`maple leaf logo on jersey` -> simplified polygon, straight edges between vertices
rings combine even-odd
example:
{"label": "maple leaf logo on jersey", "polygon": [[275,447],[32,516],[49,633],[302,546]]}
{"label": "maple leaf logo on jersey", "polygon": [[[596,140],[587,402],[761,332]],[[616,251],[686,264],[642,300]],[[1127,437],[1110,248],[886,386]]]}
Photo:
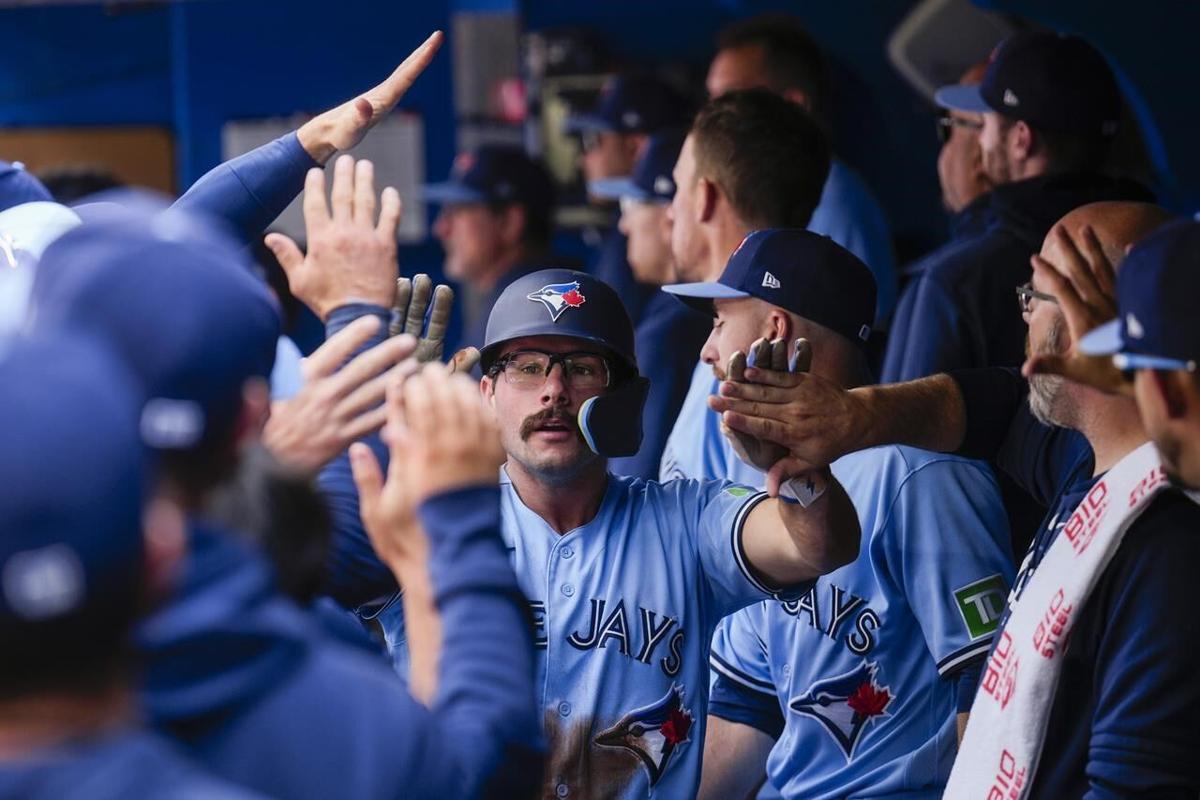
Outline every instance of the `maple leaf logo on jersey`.
{"label": "maple leaf logo on jersey", "polygon": [[573,282],[547,285],[526,296],[530,301],[541,302],[550,313],[552,321],[556,322],[563,312],[569,308],[576,308],[586,303],[586,298],[580,291],[580,282]]}
{"label": "maple leaf logo on jersey", "polygon": [[790,708],[800,714],[811,717],[821,724],[842,749],[848,761],[852,758],[867,725],[877,718],[884,715],[893,698],[888,687],[880,685],[876,679],[878,663],[863,661],[858,667],[842,675],[814,683],[806,693],[790,702]]}
{"label": "maple leaf logo on jersey", "polygon": [[690,741],[690,734],[694,721],[694,715],[683,706],[684,687],[673,683],[666,696],[654,703],[626,714],[616,725],[600,733],[594,740],[596,744],[605,747],[616,747],[625,749],[636,755],[647,772],[652,788],[663,775],[674,752],[682,745]]}

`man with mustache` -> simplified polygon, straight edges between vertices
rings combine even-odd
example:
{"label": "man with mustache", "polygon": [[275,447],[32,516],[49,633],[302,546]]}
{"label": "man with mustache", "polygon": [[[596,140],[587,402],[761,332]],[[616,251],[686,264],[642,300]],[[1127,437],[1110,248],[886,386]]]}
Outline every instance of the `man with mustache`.
{"label": "man with mustache", "polygon": [[[491,313],[482,359],[481,399],[495,416],[508,460],[502,472],[502,531],[534,619],[538,694],[550,751],[543,796],[636,798],[692,796],[698,785],[708,691],[707,655],[712,632],[721,616],[768,597],[798,598],[816,577],[855,558],[859,534],[856,514],[838,483],[826,470],[798,470],[782,477],[811,479],[813,491],[785,499],[727,482],[675,481],[663,484],[609,474],[606,458],[634,453],[639,443],[641,411],[649,381],[638,373],[632,325],[619,297],[608,285],[582,272],[544,270],[516,280],[502,293]],[[395,628],[386,631],[390,642],[400,638]]]}
{"label": "man with mustache", "polygon": [[[816,376],[746,375],[760,385],[725,383],[714,405],[732,429],[785,441],[793,457],[812,463],[889,441],[991,458],[1051,508],[1020,570],[985,670],[947,796],[979,796],[999,786],[1004,796],[1131,796],[1194,797],[1200,781],[1192,751],[1200,720],[1200,690],[1187,649],[1200,632],[1194,619],[1175,610],[1191,600],[1197,552],[1194,523],[1181,527],[1174,517],[1163,518],[1157,501],[1142,516],[1129,520],[1163,486],[1153,469],[1127,495],[1116,489],[1131,472],[1125,467],[1155,456],[1144,449],[1147,436],[1132,399],[1038,374],[1028,386],[1012,370],[964,370],[897,385],[844,390]],[[1053,280],[1054,270],[1077,276],[1087,269],[1078,253],[1117,262],[1127,246],[1144,239],[1171,218],[1162,208],[1140,203],[1111,202],[1086,205],[1063,217],[1046,238],[1031,283],[1017,288],[1029,334],[1030,370],[1057,355],[1071,357],[1078,336],[1059,296],[1064,280]],[[1106,554],[1105,562],[1072,562],[1072,547],[1081,555],[1089,549]],[[1090,299],[1103,294],[1101,281],[1092,281],[1082,293]],[[1105,526],[1125,515],[1117,534]]]}

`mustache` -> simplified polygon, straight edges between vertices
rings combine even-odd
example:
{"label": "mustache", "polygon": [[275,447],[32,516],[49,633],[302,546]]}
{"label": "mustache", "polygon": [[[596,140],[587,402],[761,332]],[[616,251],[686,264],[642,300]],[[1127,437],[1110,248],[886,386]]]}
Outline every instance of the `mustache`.
{"label": "mustache", "polygon": [[522,422],[519,433],[522,440],[527,440],[539,427],[552,420],[559,420],[566,424],[570,430],[574,431],[577,437],[581,437],[575,415],[561,408],[550,408],[529,416]]}

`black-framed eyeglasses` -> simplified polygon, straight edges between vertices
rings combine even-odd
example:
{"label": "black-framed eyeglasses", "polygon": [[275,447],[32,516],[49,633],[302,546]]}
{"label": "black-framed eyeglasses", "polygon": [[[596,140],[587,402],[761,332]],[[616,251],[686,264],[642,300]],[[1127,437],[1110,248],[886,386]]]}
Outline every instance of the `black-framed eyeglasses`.
{"label": "black-framed eyeglasses", "polygon": [[494,376],[502,372],[507,383],[519,388],[534,389],[541,388],[556,363],[561,365],[565,382],[570,388],[578,390],[602,389],[610,385],[611,369],[607,358],[594,352],[580,351],[559,354],[533,350],[522,350],[505,355],[494,364],[489,372]]}
{"label": "black-framed eyeglasses", "polygon": [[1030,281],[1016,287],[1016,291],[1018,298],[1018,302],[1022,313],[1030,313],[1032,309],[1032,301],[1035,299],[1050,302],[1057,304],[1057,299],[1052,295],[1033,289]]}
{"label": "black-framed eyeglasses", "polygon": [[949,141],[953,128],[958,127],[964,128],[969,130],[978,131],[984,127],[982,122],[953,116],[949,114],[942,114],[936,121],[938,139],[940,143],[944,144]]}

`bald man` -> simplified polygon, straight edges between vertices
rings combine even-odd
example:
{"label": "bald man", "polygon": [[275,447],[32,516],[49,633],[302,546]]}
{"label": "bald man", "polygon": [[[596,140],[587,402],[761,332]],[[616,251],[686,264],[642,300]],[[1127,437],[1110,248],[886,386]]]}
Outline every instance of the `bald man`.
{"label": "bald man", "polygon": [[[1034,760],[1019,778],[1034,797],[1196,796],[1200,767],[1192,753],[1200,731],[1200,686],[1187,653],[1200,631],[1200,617],[1190,613],[1195,564],[1200,562],[1200,538],[1152,509],[1134,523],[1072,617],[1070,642],[1057,680],[1028,730],[1044,732]],[[794,456],[812,463],[826,463],[846,453],[883,444],[902,444],[989,459],[1050,508],[1025,559],[1000,625],[1002,632],[1064,526],[1090,508],[1077,509],[1111,467],[1123,463],[1148,440],[1133,399],[1039,374],[1026,383],[1016,371],[994,368],[941,374],[908,383],[844,390],[814,375],[771,379],[773,386],[729,383],[713,404],[731,428],[786,443]],[[1061,218],[1044,241],[1038,259],[1066,270],[1081,250],[1102,252],[1117,263],[1127,248],[1171,220],[1167,211],[1149,204],[1112,202],[1086,205]],[[1026,349],[1031,354],[1069,354],[1073,338],[1043,269],[1016,292],[1028,330]],[[1019,691],[1038,662],[1029,658],[1022,671],[996,672],[1013,680],[989,683],[987,670],[971,713],[973,721],[982,704],[1008,698],[1003,690]],[[971,726],[959,759],[970,758]],[[993,649],[987,669],[1004,659]],[[1017,774],[992,778],[1015,781]]]}

